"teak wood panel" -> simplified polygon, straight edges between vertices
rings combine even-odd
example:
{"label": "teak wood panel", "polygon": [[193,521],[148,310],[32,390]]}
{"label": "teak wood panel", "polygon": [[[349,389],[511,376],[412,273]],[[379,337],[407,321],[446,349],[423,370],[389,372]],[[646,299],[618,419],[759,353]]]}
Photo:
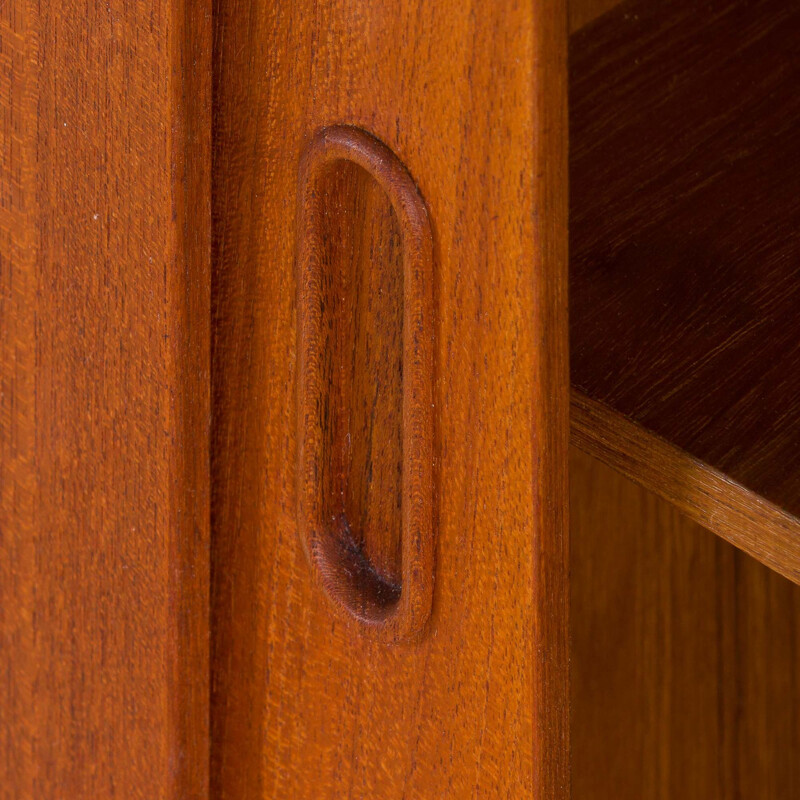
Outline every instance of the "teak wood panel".
{"label": "teak wood panel", "polygon": [[572,779],[574,800],[706,800],[710,798],[795,798],[800,792],[800,588],[690,520],[668,502],[628,480],[603,463],[573,448],[570,458]]}
{"label": "teak wood panel", "polygon": [[208,791],[209,366],[211,51],[210,3],[201,0],[80,2],[11,0],[0,7],[0,588],[0,796],[9,800],[79,798],[200,798]]}
{"label": "teak wood panel", "polygon": [[[568,382],[566,355],[566,11],[563,3],[381,2],[272,3],[265,0],[228,0],[217,5],[213,177],[214,255],[213,295],[212,578],[212,792],[217,798],[282,797],[303,798],[568,797],[566,465]],[[297,531],[296,414],[296,208],[300,154],[323,126],[356,125],[385,143],[412,175],[428,210],[433,234],[436,326],[434,409],[434,512],[437,535],[433,609],[424,631],[413,640],[391,646],[363,637],[357,624],[334,614],[310,572]],[[373,474],[386,474],[398,452],[373,448]]]}

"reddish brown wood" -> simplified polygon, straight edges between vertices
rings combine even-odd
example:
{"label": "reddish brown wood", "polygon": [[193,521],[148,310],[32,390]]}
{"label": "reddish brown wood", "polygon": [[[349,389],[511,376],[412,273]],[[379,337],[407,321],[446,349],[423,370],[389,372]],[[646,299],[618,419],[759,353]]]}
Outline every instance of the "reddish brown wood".
{"label": "reddish brown wood", "polygon": [[[222,798],[560,798],[568,796],[566,458],[568,415],[566,344],[566,10],[562,2],[505,3],[332,0],[324,3],[228,0],[218,5],[214,169],[213,516],[212,795]],[[356,125],[382,140],[413,175],[429,212],[434,245],[435,361],[434,513],[438,524],[432,613],[423,634],[391,648],[360,635],[358,628],[333,614],[312,580],[296,530],[297,315],[295,270],[296,190],[300,154],[321,128],[335,124]],[[377,220],[363,234],[385,265],[397,258],[386,202],[352,175],[341,183]],[[389,444],[376,463],[376,475],[398,463],[397,427],[385,420]],[[396,353],[400,324],[389,311],[380,348]],[[360,368],[350,390],[360,399],[368,395],[370,371]],[[389,536],[374,547],[391,570],[395,561]],[[369,292],[359,290],[358,312],[367,321]],[[383,409],[398,407],[392,388]]]}
{"label": "reddish brown wood", "polygon": [[800,793],[800,588],[694,523],[673,506],[598,461],[573,449],[570,462],[572,750],[573,800],[640,800],[644,798],[792,798]]}
{"label": "reddish brown wood", "polygon": [[675,446],[578,392],[573,392],[571,435],[574,444],[668,501],[689,517],[796,583],[800,583],[800,553],[798,549],[798,522],[796,518],[732,481],[729,477],[696,460]]}
{"label": "reddish brown wood", "polygon": [[[433,514],[433,402],[434,370],[433,247],[427,212],[411,177],[389,149],[360,129],[341,125],[323,129],[312,141],[301,158],[298,194],[298,324],[298,533],[318,583],[347,618],[358,621],[365,633],[393,643],[421,631],[430,614],[433,591],[434,526]],[[391,278],[368,280],[363,272],[399,269],[401,292],[394,292],[400,315],[374,320],[374,336],[367,338],[359,358],[361,307],[372,308],[373,296],[359,297],[358,289],[366,282],[367,291]],[[400,528],[400,563],[390,570],[369,556],[386,534],[371,530],[363,502],[371,497],[390,508],[384,519],[391,529]],[[369,190],[383,192],[390,203],[381,212],[395,223],[388,243],[373,239],[375,206],[358,201]],[[391,434],[396,424],[375,425],[379,400],[387,416],[399,422],[400,443]],[[398,377],[384,385],[379,366],[372,361],[377,354]],[[400,465],[380,451],[397,444]],[[359,397],[356,373],[368,396]],[[395,403],[393,408],[383,396],[388,390]],[[352,455],[366,450],[370,453],[364,460]],[[391,346],[381,345],[388,332]]]}
{"label": "reddish brown wood", "polygon": [[210,215],[210,2],[164,0],[92,3],[12,0],[0,6],[0,530],[0,794],[13,800],[79,798],[200,798],[208,792],[208,486]]}
{"label": "reddish brown wood", "polygon": [[[651,445],[617,454],[632,464],[627,473],[639,481],[658,476],[648,487],[682,503],[697,519],[796,581],[800,575],[800,330],[797,266],[800,253],[800,60],[792,57],[800,28],[800,6],[782,1],[712,0],[699,9],[691,0],[626,2],[571,38],[571,383],[580,393],[572,411],[580,426],[580,442],[595,438],[594,453],[653,437]],[[628,429],[630,422],[638,426],[636,435],[599,440],[601,430]],[[585,410],[607,417],[594,427]]]}

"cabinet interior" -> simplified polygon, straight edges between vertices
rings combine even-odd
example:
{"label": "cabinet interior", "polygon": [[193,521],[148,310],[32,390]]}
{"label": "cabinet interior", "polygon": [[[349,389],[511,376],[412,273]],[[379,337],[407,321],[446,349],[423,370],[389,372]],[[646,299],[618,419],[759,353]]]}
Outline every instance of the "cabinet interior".
{"label": "cabinet interior", "polygon": [[795,674],[800,654],[800,344],[800,6],[787,0],[666,0],[627,0],[574,31],[570,39],[570,338],[572,397],[573,699],[574,797],[785,797],[800,794],[800,689]]}

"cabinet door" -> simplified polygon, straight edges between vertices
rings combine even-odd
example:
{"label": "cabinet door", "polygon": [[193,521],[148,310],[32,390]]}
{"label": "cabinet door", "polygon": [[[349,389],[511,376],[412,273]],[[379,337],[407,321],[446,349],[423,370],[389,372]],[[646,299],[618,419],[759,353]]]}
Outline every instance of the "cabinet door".
{"label": "cabinet door", "polygon": [[61,800],[65,798],[201,798],[208,791],[209,361],[211,57],[210,3],[205,0],[10,1],[0,4],[0,664],[0,796],[6,800]]}
{"label": "cabinet door", "polygon": [[[215,21],[214,272],[212,283],[212,795],[223,798],[568,798],[568,623],[566,493],[568,374],[566,348],[566,9],[561,1],[495,2],[406,0],[295,2],[221,0]],[[416,273],[417,233],[406,209],[430,226],[430,255]],[[431,414],[414,417],[409,391],[431,377]],[[432,553],[432,572],[408,570],[416,535]],[[420,317],[410,284],[430,279],[430,307]],[[430,367],[415,357],[410,330],[430,343]],[[429,526],[408,523],[416,501],[429,503]],[[431,495],[406,491],[420,475],[430,475]],[[412,592],[423,610],[412,619],[399,604]],[[416,435],[431,424],[427,445]]]}

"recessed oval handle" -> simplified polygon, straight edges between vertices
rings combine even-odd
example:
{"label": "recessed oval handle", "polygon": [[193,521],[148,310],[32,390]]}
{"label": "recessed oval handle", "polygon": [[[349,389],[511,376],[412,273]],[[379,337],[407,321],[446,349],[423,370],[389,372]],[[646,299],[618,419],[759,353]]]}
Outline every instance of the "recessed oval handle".
{"label": "recessed oval handle", "polygon": [[364,633],[387,642],[399,641],[422,630],[431,612],[434,576],[433,449],[434,334],[433,247],[428,214],[415,184],[403,165],[386,146],[361,129],[335,125],[318,133],[304,151],[299,169],[297,253],[298,407],[297,523],[300,538],[316,582],[344,617],[357,621]]}

